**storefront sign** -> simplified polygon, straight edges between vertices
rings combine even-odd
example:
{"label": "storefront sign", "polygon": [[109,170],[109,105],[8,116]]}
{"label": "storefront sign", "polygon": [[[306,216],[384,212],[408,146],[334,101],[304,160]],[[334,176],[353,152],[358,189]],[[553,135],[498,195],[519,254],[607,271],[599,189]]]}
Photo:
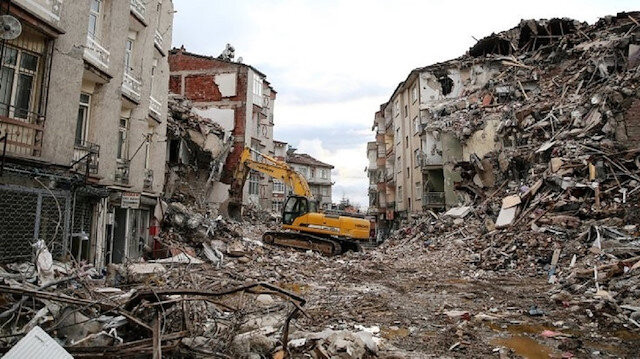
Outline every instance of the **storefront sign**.
{"label": "storefront sign", "polygon": [[127,208],[138,209],[140,206],[140,193],[128,192],[124,192],[122,193],[121,202],[121,207],[123,208]]}

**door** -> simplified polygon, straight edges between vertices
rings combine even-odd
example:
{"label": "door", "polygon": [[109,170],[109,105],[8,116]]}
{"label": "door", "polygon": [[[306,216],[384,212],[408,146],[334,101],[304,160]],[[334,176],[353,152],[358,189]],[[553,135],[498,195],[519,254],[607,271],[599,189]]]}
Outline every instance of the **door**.
{"label": "door", "polygon": [[113,236],[113,248],[112,259],[113,263],[122,263],[123,259],[124,259],[126,254],[125,250],[127,230],[127,209],[120,208],[116,208],[115,211],[114,227]]}

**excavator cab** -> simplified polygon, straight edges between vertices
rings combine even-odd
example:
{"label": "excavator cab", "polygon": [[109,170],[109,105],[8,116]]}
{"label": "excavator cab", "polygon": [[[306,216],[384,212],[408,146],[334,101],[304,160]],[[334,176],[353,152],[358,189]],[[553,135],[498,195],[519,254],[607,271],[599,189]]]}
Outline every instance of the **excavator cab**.
{"label": "excavator cab", "polygon": [[300,216],[310,212],[317,212],[317,202],[313,201],[309,201],[306,197],[293,195],[289,197],[283,207],[283,211],[282,216],[283,224],[289,225],[293,224],[294,220]]}

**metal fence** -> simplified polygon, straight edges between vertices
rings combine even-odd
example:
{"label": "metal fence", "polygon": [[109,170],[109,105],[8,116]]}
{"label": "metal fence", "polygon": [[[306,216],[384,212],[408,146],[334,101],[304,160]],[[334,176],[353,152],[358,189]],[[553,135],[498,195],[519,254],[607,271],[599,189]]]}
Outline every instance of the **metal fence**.
{"label": "metal fence", "polygon": [[50,190],[9,185],[0,185],[0,262],[4,263],[32,259],[33,250],[31,245],[40,239],[45,240],[53,256],[57,257],[64,254],[69,236],[72,204],[71,193],[67,191]]}

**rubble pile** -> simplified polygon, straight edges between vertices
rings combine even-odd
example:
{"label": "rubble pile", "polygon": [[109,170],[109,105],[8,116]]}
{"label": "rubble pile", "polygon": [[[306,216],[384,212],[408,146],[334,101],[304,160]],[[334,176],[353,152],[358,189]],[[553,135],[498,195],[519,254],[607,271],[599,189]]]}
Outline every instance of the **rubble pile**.
{"label": "rubble pile", "polygon": [[[555,286],[550,292],[551,300],[589,321],[596,320],[602,325],[640,328],[640,150],[633,128],[640,100],[640,24],[635,20],[639,13],[606,17],[591,26],[565,19],[546,21],[525,21],[515,29],[492,36],[480,42],[466,55],[452,63],[489,63],[496,68],[486,86],[479,88],[469,84],[460,98],[444,102],[431,110],[432,119],[425,128],[435,134],[450,133],[462,141],[497,141],[499,149],[480,155],[471,153],[468,160],[454,164],[461,178],[455,183],[460,206],[442,214],[431,213],[410,219],[393,233],[385,247],[391,251],[448,248],[452,241],[465,249],[452,251],[448,261],[456,257],[470,264],[471,269],[482,273],[521,274],[546,277]],[[552,29],[551,23],[564,27],[564,33],[555,37],[556,41],[523,47],[522,42],[532,28]]]}
{"label": "rubble pile", "polygon": [[165,196],[173,201],[193,204],[200,208],[216,212],[219,208],[209,208],[214,184],[219,180],[223,170],[224,162],[233,144],[233,136],[225,132],[221,125],[194,112],[192,102],[178,95],[170,94],[168,100],[168,111],[167,134],[169,141],[169,159],[165,188]]}

